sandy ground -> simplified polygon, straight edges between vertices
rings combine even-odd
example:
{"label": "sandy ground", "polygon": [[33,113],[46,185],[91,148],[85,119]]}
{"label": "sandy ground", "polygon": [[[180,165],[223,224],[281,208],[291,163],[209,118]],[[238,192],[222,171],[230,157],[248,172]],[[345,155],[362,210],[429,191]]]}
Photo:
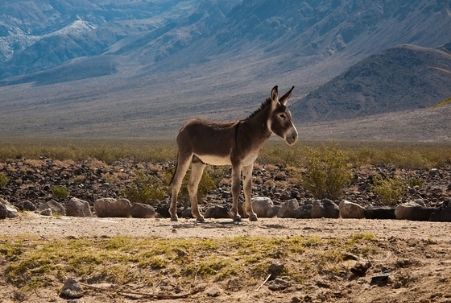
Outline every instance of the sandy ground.
{"label": "sandy ground", "polygon": [[244,218],[240,224],[234,224],[231,219],[207,219],[206,223],[198,224],[192,219],[181,219],[177,222],[172,222],[168,219],[101,218],[94,217],[88,218],[64,217],[42,217],[30,213],[28,217],[0,221],[0,235],[16,236],[34,236],[46,238],[75,237],[108,237],[117,236],[148,237],[162,237],[166,238],[185,237],[215,238],[229,236],[278,236],[301,235],[318,235],[322,237],[342,237],[361,232],[370,232],[380,239],[392,237],[403,239],[429,240],[451,242],[451,223],[441,222],[421,222],[398,220],[337,219],[301,219],[261,218],[256,222],[250,222]]}
{"label": "sandy ground", "polygon": [[[176,300],[158,300],[158,302],[430,302],[451,303],[451,223],[420,222],[393,220],[315,219],[304,220],[298,219],[261,219],[257,222],[244,221],[235,225],[230,219],[210,220],[203,224],[197,224],[192,220],[183,219],[175,223],[165,219],[98,218],[50,217],[40,217],[30,214],[25,217],[0,221],[0,237],[36,237],[50,240],[55,238],[72,237],[110,237],[118,235],[140,237],[184,238],[189,237],[214,238],[240,236],[269,236],[316,235],[322,238],[337,238],[363,232],[373,233],[381,245],[386,246],[386,257],[380,260],[372,260],[374,268],[382,268],[386,265],[392,266],[402,257],[411,261],[407,267],[396,268],[390,275],[396,280],[392,285],[382,287],[371,285],[369,276],[355,280],[337,280],[333,277],[320,277],[311,283],[279,292],[270,291],[266,285],[258,289],[243,289],[237,292],[224,290],[218,297],[209,297],[205,292],[196,294],[188,298]],[[153,299],[137,298],[133,300],[122,297],[116,297],[93,290],[80,300],[73,302],[153,302]],[[53,288],[45,291],[28,298],[25,302],[66,302],[56,296]],[[0,283],[0,302],[17,302],[6,297],[11,295],[11,285]]]}

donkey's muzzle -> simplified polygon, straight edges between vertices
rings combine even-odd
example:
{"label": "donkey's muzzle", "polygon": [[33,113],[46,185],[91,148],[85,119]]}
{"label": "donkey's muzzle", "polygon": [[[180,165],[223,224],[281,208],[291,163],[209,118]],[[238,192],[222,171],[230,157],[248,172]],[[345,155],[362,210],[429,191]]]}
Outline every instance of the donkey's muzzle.
{"label": "donkey's muzzle", "polygon": [[285,139],[286,141],[289,145],[293,145],[297,140],[298,134],[295,128],[293,128],[287,135]]}

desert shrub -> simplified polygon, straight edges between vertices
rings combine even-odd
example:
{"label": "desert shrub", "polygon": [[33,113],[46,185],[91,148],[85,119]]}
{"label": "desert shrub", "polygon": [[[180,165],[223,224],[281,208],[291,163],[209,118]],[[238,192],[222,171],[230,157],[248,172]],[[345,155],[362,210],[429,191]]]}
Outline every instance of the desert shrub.
{"label": "desert shrub", "polygon": [[410,187],[416,187],[414,186],[422,187],[424,183],[424,180],[419,177],[415,176],[414,177],[410,177],[407,181],[407,185]]}
{"label": "desert shrub", "polygon": [[1,173],[0,174],[0,188],[4,188],[7,184],[9,181],[9,179],[5,174]]}
{"label": "desert shrub", "polygon": [[130,200],[133,203],[142,203],[154,205],[160,200],[164,199],[167,193],[167,187],[159,177],[155,176],[146,174],[142,172],[138,172],[135,179],[131,182],[123,192],[123,196]]}
{"label": "desert shrub", "polygon": [[389,178],[385,179],[381,178],[376,178],[373,185],[372,190],[381,200],[384,204],[389,205],[395,205],[405,194],[407,190],[407,185],[406,181],[398,177]]}
{"label": "desert shrub", "polygon": [[69,192],[67,188],[65,186],[61,186],[57,185],[51,188],[51,191],[54,197],[58,199],[64,199],[68,197],[69,196]]}
{"label": "desert shrub", "polygon": [[336,199],[340,197],[345,187],[350,183],[352,176],[350,168],[348,166],[348,159],[345,153],[341,150],[334,147],[329,148],[311,149],[307,152],[305,166],[306,170],[300,183],[313,194],[317,198],[325,198]]}

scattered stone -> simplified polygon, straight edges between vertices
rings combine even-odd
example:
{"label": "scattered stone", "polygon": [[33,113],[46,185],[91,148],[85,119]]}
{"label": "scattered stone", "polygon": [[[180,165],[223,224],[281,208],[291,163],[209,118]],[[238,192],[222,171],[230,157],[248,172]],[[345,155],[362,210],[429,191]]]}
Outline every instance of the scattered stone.
{"label": "scattered stone", "polygon": [[18,211],[16,207],[11,204],[6,200],[2,198],[0,198],[0,209],[1,207],[0,214],[0,219],[10,218],[14,218],[18,216]]}
{"label": "scattered stone", "polygon": [[102,198],[96,200],[94,204],[95,210],[98,217],[130,217],[131,205],[130,200],[121,198],[120,199],[108,198]]}
{"label": "scattered stone", "polygon": [[278,217],[283,218],[296,218],[297,216],[297,210],[299,207],[299,203],[297,199],[291,199],[282,204],[282,205],[278,213]]}
{"label": "scattered stone", "polygon": [[430,216],[429,220],[431,221],[450,222],[451,222],[451,206],[449,203],[445,202],[438,208],[434,209]]}
{"label": "scattered stone", "polygon": [[370,284],[372,285],[383,286],[387,285],[390,280],[390,275],[387,273],[382,273],[384,274],[379,274],[372,277],[371,276],[371,280]]}
{"label": "scattered stone", "polygon": [[78,282],[71,278],[70,278],[65,281],[63,286],[60,292],[59,296],[64,299],[77,299],[83,297],[83,291],[81,287]]}
{"label": "scattered stone", "polygon": [[269,289],[273,291],[278,291],[283,290],[291,286],[291,283],[279,277],[275,279],[268,282],[267,284]]}
{"label": "scattered stone", "polygon": [[20,203],[20,208],[25,211],[34,211],[36,210],[36,206],[30,201],[29,200],[25,200]]}
{"label": "scattered stone", "polygon": [[53,214],[62,215],[64,216],[66,214],[66,210],[64,206],[60,203],[54,200],[50,200],[46,202],[40,204],[38,208],[40,210],[46,210],[44,209],[50,208],[51,209]]}
{"label": "scattered stone", "polygon": [[375,206],[370,206],[366,208],[365,207],[364,214],[365,218],[370,219],[394,219],[396,218],[395,213],[395,209],[390,207],[384,207],[386,206],[381,207]]}
{"label": "scattered stone", "polygon": [[135,203],[132,207],[130,213],[133,218],[151,218],[155,217],[156,211],[155,213],[155,209],[150,205],[141,203]]}
{"label": "scattered stone", "polygon": [[66,215],[68,216],[81,217],[88,217],[92,216],[92,211],[91,213],[89,202],[73,197],[66,204]]}
{"label": "scattered stone", "polygon": [[364,210],[364,208],[358,204],[346,200],[342,200],[339,205],[339,209],[340,215],[343,218],[354,218],[358,219],[363,218],[365,217]]}
{"label": "scattered stone", "polygon": [[332,200],[328,199],[325,199],[321,200],[314,200],[311,214],[312,218],[338,218],[339,216],[339,207]]}
{"label": "scattered stone", "polygon": [[272,209],[274,205],[273,201],[268,197],[253,197],[251,200],[252,206],[254,211],[257,215],[259,217],[271,217],[268,215],[272,215]]}
{"label": "scattered stone", "polygon": [[357,255],[347,252],[346,251],[343,255],[343,259],[344,261],[351,260],[357,260],[355,261],[359,260],[359,257]]}
{"label": "scattered stone", "polygon": [[292,297],[290,302],[293,303],[300,303],[303,301],[298,297]]}
{"label": "scattered stone", "polygon": [[350,270],[353,276],[356,277],[364,277],[367,271],[371,266],[371,263],[368,261],[364,262],[357,262]]}
{"label": "scattered stone", "polygon": [[211,286],[213,287],[208,288],[205,292],[207,296],[212,297],[217,297],[221,295],[222,291],[222,289],[220,289],[220,288],[216,286]]}
{"label": "scattered stone", "polygon": [[48,209],[44,209],[39,212],[40,215],[47,216],[53,216],[53,212],[51,208],[46,208]]}
{"label": "scattered stone", "polygon": [[229,210],[225,207],[221,206],[213,206],[208,208],[207,208],[205,212],[205,217],[208,218],[230,218]]}
{"label": "scattered stone", "polygon": [[422,206],[415,202],[411,201],[409,201],[409,202],[401,204],[396,207],[395,212],[396,219],[406,220],[425,221],[429,220],[429,219],[431,215],[435,209],[433,208],[426,207]]}
{"label": "scattered stone", "polygon": [[267,271],[270,276],[269,280],[273,280],[279,276],[281,275],[285,268],[284,264],[276,261],[271,263]]}

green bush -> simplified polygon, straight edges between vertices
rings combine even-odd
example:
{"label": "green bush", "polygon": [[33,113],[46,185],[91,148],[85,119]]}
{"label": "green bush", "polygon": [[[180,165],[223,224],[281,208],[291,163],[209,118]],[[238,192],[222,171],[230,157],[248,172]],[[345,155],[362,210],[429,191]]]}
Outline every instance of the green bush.
{"label": "green bush", "polygon": [[389,205],[395,205],[405,194],[407,190],[407,183],[403,180],[397,177],[390,178],[384,179],[380,178],[376,178],[373,185],[372,190],[381,200],[384,204]]}
{"label": "green bush", "polygon": [[307,153],[305,166],[306,170],[300,183],[313,194],[315,198],[325,198],[336,199],[340,197],[345,187],[349,185],[352,177],[351,171],[348,165],[348,158],[342,150],[333,147],[331,148],[310,149]]}
{"label": "green bush", "polygon": [[156,205],[158,201],[164,199],[167,194],[168,189],[166,185],[157,177],[153,175],[149,175],[142,172],[138,172],[135,179],[133,181],[123,192],[123,196],[130,200],[133,203],[143,203],[152,205]]}
{"label": "green bush", "polygon": [[68,197],[69,196],[69,192],[67,188],[64,186],[60,186],[56,185],[51,188],[51,191],[54,197],[58,199],[64,199]]}
{"label": "green bush", "polygon": [[0,188],[4,188],[7,184],[9,181],[9,179],[5,174],[1,173],[0,174]]}

